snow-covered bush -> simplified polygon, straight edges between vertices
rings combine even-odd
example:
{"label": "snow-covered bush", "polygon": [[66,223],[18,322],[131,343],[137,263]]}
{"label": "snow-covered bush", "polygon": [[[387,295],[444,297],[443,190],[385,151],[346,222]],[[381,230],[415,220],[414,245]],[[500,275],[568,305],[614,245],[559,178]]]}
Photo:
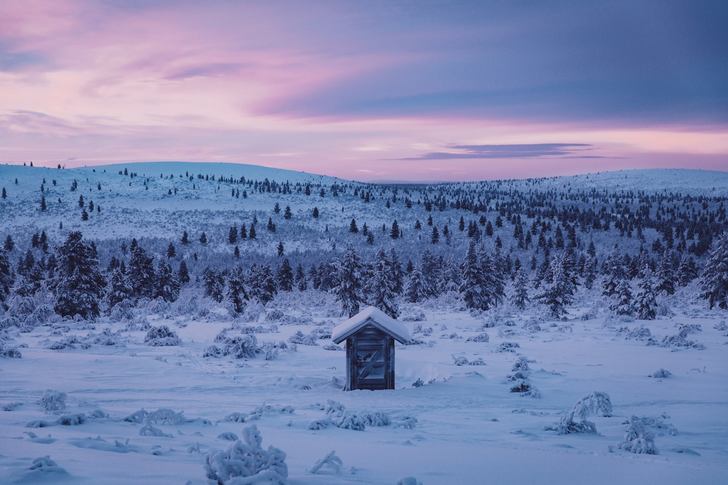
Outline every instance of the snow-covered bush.
{"label": "snow-covered bush", "polygon": [[39,401],[39,405],[48,413],[54,413],[62,411],[66,408],[66,401],[67,397],[66,393],[54,390],[46,390]]}
{"label": "snow-covered bush", "polygon": [[83,424],[87,421],[87,417],[82,413],[74,414],[60,416],[56,422],[58,424],[64,426],[75,426]]}
{"label": "snow-covered bush", "polygon": [[618,444],[619,448],[632,453],[641,454],[650,454],[654,455],[658,453],[654,440],[654,435],[643,418],[632,416],[628,422],[628,427],[622,442]]}
{"label": "snow-covered bush", "polygon": [[13,345],[9,342],[11,341],[0,338],[0,358],[22,358],[21,352]]}
{"label": "snow-covered bush", "polygon": [[496,352],[516,352],[516,349],[520,348],[519,344],[515,342],[503,342],[496,348]]}
{"label": "snow-covered bush", "polygon": [[321,459],[317,460],[315,464],[308,470],[313,474],[331,474],[338,475],[342,473],[343,461],[335,454],[335,450],[331,452]]}
{"label": "snow-covered bush", "polygon": [[475,336],[469,337],[466,340],[466,342],[482,342],[486,343],[489,342],[489,336],[487,333],[483,332]]}
{"label": "snow-covered bush", "polygon": [[678,334],[664,337],[660,345],[663,347],[670,348],[674,350],[686,349],[690,348],[698,350],[704,350],[705,346],[693,340],[687,338],[691,333],[695,333],[696,331],[693,326],[681,326]]}
{"label": "snow-covered bush", "polygon": [[236,359],[247,359],[254,358],[260,350],[255,335],[249,333],[245,333],[236,335],[231,335],[231,329],[225,329],[218,334],[215,338],[215,343],[207,348],[202,355],[205,357],[212,357],[231,356]]}
{"label": "snow-covered bush", "polygon": [[235,412],[230,414],[224,418],[224,421],[231,422],[238,422],[243,423],[258,420],[265,416],[288,414],[293,414],[294,410],[293,406],[281,406],[266,404],[257,407],[249,413],[245,413]]}
{"label": "snow-covered bush", "polygon": [[603,392],[593,392],[578,401],[570,411],[564,415],[559,423],[555,426],[550,426],[545,429],[556,431],[559,434],[586,433],[596,433],[596,425],[592,422],[587,420],[588,416],[597,415],[608,417],[612,415],[612,405],[609,395]]}
{"label": "snow-covered bush", "polygon": [[649,375],[649,377],[656,378],[668,378],[672,376],[672,374],[669,370],[662,368],[661,368]]}
{"label": "snow-covered bush", "polygon": [[192,421],[183,416],[183,412],[176,412],[167,408],[159,408],[158,410],[150,412],[143,409],[139,410],[124,418],[124,421],[141,424],[172,425],[177,425],[186,423]]}
{"label": "snow-covered bush", "polygon": [[175,346],[180,345],[181,341],[177,334],[165,325],[159,325],[161,326],[151,328],[147,333],[144,339],[145,343],[151,346]]}
{"label": "snow-covered bush", "polygon": [[400,320],[405,321],[421,322],[426,320],[425,313],[421,309],[417,308],[410,308],[404,311],[403,311],[401,317],[400,315]]}
{"label": "snow-covered bush", "polygon": [[26,474],[16,482],[21,483],[48,483],[67,480],[70,476],[66,470],[60,466],[48,456],[34,459]]}
{"label": "snow-covered bush", "polygon": [[48,344],[46,348],[50,350],[64,350],[80,348],[82,349],[86,349],[90,348],[90,344],[79,339],[81,338],[74,335],[71,335],[57,341],[52,342]]}
{"label": "snow-covered bush", "polygon": [[223,432],[218,435],[217,438],[221,440],[228,441],[236,441],[239,439],[237,435],[235,433],[231,432]]}
{"label": "snow-covered bush", "polygon": [[317,346],[318,334],[314,331],[308,334],[304,334],[299,330],[287,340],[291,343],[312,346]]}
{"label": "snow-covered bush", "polygon": [[288,474],[288,470],[285,460],[286,456],[284,452],[270,445],[266,451],[262,447],[262,437],[255,425],[243,429],[243,440],[238,440],[225,451],[216,451],[207,455],[205,466],[206,476],[220,485],[237,485],[261,483],[280,485],[286,485]]}
{"label": "snow-covered bush", "polygon": [[169,438],[174,436],[164,432],[160,429],[155,427],[150,424],[147,424],[141,428],[139,432],[139,436],[163,437]]}

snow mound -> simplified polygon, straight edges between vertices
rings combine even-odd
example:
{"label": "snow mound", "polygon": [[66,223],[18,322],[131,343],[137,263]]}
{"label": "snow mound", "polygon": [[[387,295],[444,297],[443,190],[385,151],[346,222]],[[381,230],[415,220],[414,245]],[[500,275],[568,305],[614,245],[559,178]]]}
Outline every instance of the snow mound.
{"label": "snow mound", "polygon": [[343,460],[335,454],[335,450],[331,452],[321,459],[317,460],[315,464],[308,470],[313,474],[331,474],[338,475],[342,473],[343,465]]}
{"label": "snow mound", "polygon": [[44,482],[53,483],[68,479],[70,476],[67,471],[48,456],[38,458],[34,459],[31,465],[26,473],[15,481],[15,483],[40,483]]}
{"label": "snow mound", "polygon": [[256,426],[254,425],[243,429],[243,440],[238,440],[225,451],[216,451],[207,455],[205,464],[206,476],[220,485],[238,485],[262,483],[280,485],[287,484],[288,470],[285,460],[286,456],[284,452],[270,445],[266,451],[262,447],[262,437]]}
{"label": "snow mound", "polygon": [[649,375],[649,377],[662,379],[663,378],[668,378],[672,376],[672,374],[669,370],[662,368],[661,368]]}

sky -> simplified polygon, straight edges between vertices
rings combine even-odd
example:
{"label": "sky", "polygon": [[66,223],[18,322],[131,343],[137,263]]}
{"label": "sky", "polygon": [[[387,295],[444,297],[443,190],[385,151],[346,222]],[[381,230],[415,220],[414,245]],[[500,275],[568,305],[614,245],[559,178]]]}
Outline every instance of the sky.
{"label": "sky", "polygon": [[129,161],[176,160],[250,163],[372,181],[430,181],[538,177],[630,168],[673,167],[728,170],[728,2],[720,0],[506,1],[366,1],[4,0],[0,2],[0,161],[73,166]]}

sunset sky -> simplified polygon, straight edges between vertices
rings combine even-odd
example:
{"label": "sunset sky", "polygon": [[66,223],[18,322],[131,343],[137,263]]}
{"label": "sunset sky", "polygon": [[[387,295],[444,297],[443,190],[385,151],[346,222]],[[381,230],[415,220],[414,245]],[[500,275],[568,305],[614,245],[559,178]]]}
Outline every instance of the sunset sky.
{"label": "sunset sky", "polygon": [[677,167],[728,170],[728,2],[724,1],[373,1],[130,1],[0,0],[0,161],[77,165],[142,160],[228,161],[259,164],[366,180],[444,180],[544,176],[626,168]]}

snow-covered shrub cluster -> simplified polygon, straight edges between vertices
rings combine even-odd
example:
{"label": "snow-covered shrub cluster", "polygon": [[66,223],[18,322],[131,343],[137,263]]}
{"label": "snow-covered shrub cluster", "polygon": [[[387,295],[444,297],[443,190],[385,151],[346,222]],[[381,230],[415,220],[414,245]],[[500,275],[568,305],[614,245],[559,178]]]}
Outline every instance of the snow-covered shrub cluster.
{"label": "snow-covered shrub cluster", "polygon": [[321,459],[317,460],[315,464],[309,469],[310,473],[315,474],[329,474],[338,475],[342,473],[343,469],[343,460],[335,454],[335,450],[331,452]]}
{"label": "snow-covered shrub cluster", "polygon": [[311,346],[317,346],[317,340],[320,338],[316,328],[308,334],[304,334],[301,330],[298,331],[288,339],[289,342],[295,344]]}
{"label": "snow-covered shrub cluster", "polygon": [[512,372],[514,372],[506,377],[512,384],[509,392],[518,393],[522,396],[525,396],[537,398],[541,397],[540,391],[530,382],[530,370],[527,357],[520,356],[512,366]]}
{"label": "snow-covered shrub cluster", "polygon": [[516,348],[517,349],[521,348],[519,344],[515,342],[503,342],[496,347],[496,352],[516,352]]}
{"label": "snow-covered shrub cluster", "polygon": [[453,364],[457,366],[481,366],[486,365],[484,360],[480,357],[470,360],[463,356],[457,356],[453,355]]}
{"label": "snow-covered shrub cluster", "polygon": [[487,333],[483,332],[475,336],[469,337],[465,340],[468,342],[481,342],[485,343],[489,342],[489,336]]}
{"label": "snow-covered shrub cluster", "polygon": [[288,414],[293,414],[294,410],[293,406],[279,406],[266,404],[256,407],[251,413],[242,413],[236,412],[230,414],[224,418],[224,421],[231,422],[238,422],[243,423],[258,420],[265,416]]}
{"label": "snow-covered shrub cluster", "polygon": [[421,322],[426,320],[425,313],[421,309],[417,308],[408,308],[407,310],[403,311],[400,317],[399,316],[400,320],[404,321]]}
{"label": "snow-covered shrub cluster", "polygon": [[40,399],[39,404],[46,413],[54,413],[62,411],[66,408],[66,401],[67,397],[66,393],[54,390],[46,390]]}
{"label": "snow-covered shrub cluster", "polygon": [[373,427],[388,426],[392,424],[403,427],[414,427],[417,420],[413,417],[408,416],[394,423],[388,414],[381,412],[355,412],[347,410],[343,404],[337,401],[328,400],[325,406],[319,406],[326,413],[326,417],[322,419],[314,421],[309,424],[309,429],[314,430],[318,430],[334,426],[344,429],[362,431],[369,427]]}
{"label": "snow-covered shrub cluster", "polygon": [[559,434],[586,433],[596,433],[596,424],[586,419],[593,415],[608,417],[612,416],[612,404],[609,395],[603,392],[596,392],[596,390],[578,401],[570,411],[564,415],[558,424],[554,426],[547,426],[547,430],[555,431]]}
{"label": "snow-covered shrub cluster", "polygon": [[650,454],[654,455],[658,453],[654,440],[654,434],[649,428],[648,423],[642,418],[633,416],[629,419],[627,429],[623,441],[618,444],[618,448],[636,454]]}
{"label": "snow-covered shrub cluster", "polygon": [[266,360],[274,360],[278,355],[279,351],[284,350],[289,350],[289,346],[284,342],[266,342],[261,345],[259,345],[254,333],[247,330],[232,328],[228,328],[221,331],[214,339],[214,344],[206,348],[202,357],[217,357],[230,356],[236,359],[250,359],[255,358],[258,354],[262,354]]}
{"label": "snow-covered shrub cluster", "polygon": [[286,485],[289,470],[285,462],[286,456],[283,451],[271,446],[266,450],[262,448],[262,437],[256,426],[254,425],[243,429],[243,440],[238,440],[225,451],[216,451],[207,455],[205,464],[206,476],[211,480],[220,485],[266,484],[275,485]]}
{"label": "snow-covered shrub cluster", "polygon": [[6,338],[0,335],[0,358],[21,358],[22,354],[13,343],[9,338]]}
{"label": "snow-covered shrub cluster", "polygon": [[631,328],[627,326],[623,326],[618,329],[618,332],[624,335],[624,338],[628,340],[645,341],[649,344],[654,344],[656,342],[649,328],[642,326],[635,328]]}
{"label": "snow-covered shrub cluster", "polygon": [[705,346],[702,344],[688,338],[689,335],[703,330],[699,325],[680,325],[677,335],[665,336],[660,344],[660,346],[675,350],[688,349],[704,350]]}
{"label": "snow-covered shrub cluster", "polygon": [[188,423],[197,422],[204,424],[211,424],[208,420],[202,419],[191,419],[184,416],[182,411],[178,412],[172,410],[168,408],[160,408],[155,411],[148,411],[141,409],[122,419],[127,422],[138,424],[169,425],[179,425]]}
{"label": "snow-covered shrub cluster", "polygon": [[672,373],[668,370],[663,368],[660,368],[654,372],[649,375],[649,377],[662,379],[671,377]]}
{"label": "snow-covered shrub cluster", "polygon": [[166,325],[159,325],[161,326],[151,328],[145,336],[144,341],[147,345],[154,346],[176,346],[181,344],[181,341],[177,334]]}
{"label": "snow-covered shrub cluster", "polygon": [[88,349],[92,346],[90,343],[83,341],[77,336],[71,335],[63,338],[59,340],[55,341],[49,343],[46,348],[50,350],[65,350],[81,348],[82,349]]}
{"label": "snow-covered shrub cluster", "polygon": [[26,474],[16,482],[20,483],[48,483],[67,480],[70,476],[67,471],[48,456],[45,456],[34,459]]}

